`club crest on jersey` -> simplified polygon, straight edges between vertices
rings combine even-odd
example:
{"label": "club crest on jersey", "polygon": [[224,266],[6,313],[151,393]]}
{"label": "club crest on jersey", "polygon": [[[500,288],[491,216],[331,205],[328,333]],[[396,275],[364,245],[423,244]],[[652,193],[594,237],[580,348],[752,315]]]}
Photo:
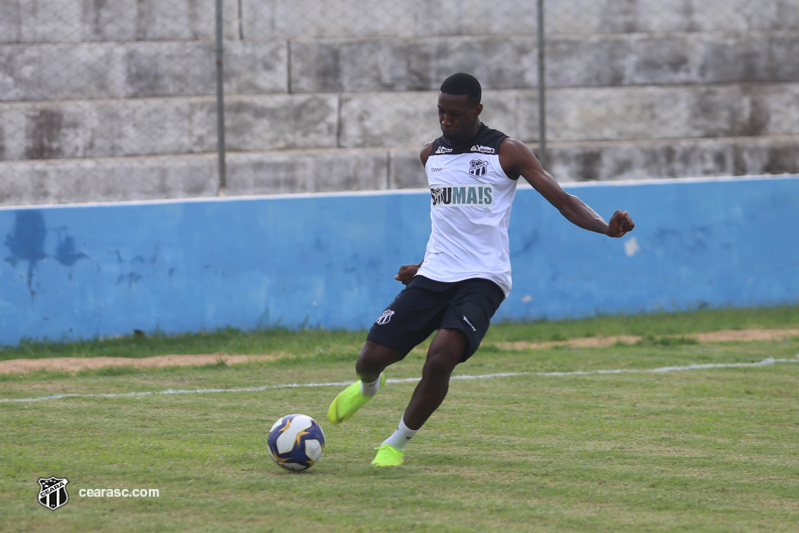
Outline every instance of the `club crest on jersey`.
{"label": "club crest on jersey", "polygon": [[431,187],[430,189],[433,206],[448,205],[491,205],[493,202],[493,188],[490,186],[477,186],[471,185],[469,186],[439,187]]}
{"label": "club crest on jersey", "polygon": [[476,177],[484,176],[487,172],[488,162],[483,160],[471,160],[470,165],[469,174]]}

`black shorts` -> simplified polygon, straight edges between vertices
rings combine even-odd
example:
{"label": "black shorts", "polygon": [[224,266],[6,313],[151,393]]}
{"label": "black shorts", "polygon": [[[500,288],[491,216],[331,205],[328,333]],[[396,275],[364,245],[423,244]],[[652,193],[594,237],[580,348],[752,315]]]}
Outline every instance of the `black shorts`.
{"label": "black shorts", "polygon": [[472,279],[451,283],[439,282],[417,275],[411,281],[378,318],[369,331],[367,340],[386,346],[405,355],[439,329],[454,329],[462,331],[468,339],[468,348],[461,359],[461,363],[475,353],[487,331],[492,317],[506,296],[497,283],[484,279]]}

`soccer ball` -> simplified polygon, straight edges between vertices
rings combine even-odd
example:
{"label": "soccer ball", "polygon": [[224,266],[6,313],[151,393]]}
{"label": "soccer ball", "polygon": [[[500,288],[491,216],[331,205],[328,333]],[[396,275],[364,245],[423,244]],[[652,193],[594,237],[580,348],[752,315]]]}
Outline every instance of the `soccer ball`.
{"label": "soccer ball", "polygon": [[312,417],[301,414],[292,414],[281,417],[272,427],[268,436],[268,446],[273,460],[282,468],[293,471],[300,471],[308,469],[318,461],[324,449],[325,437],[321,427]]}

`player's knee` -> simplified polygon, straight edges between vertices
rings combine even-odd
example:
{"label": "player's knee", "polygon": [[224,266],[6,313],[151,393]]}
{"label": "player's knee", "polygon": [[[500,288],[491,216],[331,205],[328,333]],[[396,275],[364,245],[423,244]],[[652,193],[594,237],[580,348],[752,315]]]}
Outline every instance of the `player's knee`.
{"label": "player's knee", "polygon": [[359,376],[368,377],[372,377],[378,375],[388,366],[397,360],[400,354],[384,346],[375,343],[367,342],[360,351],[356,363],[356,372]]}
{"label": "player's knee", "polygon": [[460,355],[449,350],[441,350],[429,353],[423,369],[423,376],[428,378],[437,379],[448,379],[460,359]]}
{"label": "player's knee", "polygon": [[383,367],[379,364],[379,360],[371,353],[362,351],[359,355],[355,365],[356,373],[360,376],[369,376],[373,374],[381,372]]}
{"label": "player's knee", "polygon": [[428,351],[426,362],[423,371],[425,375],[432,378],[437,377],[444,378],[449,376],[462,359],[468,347],[468,340],[463,332],[455,329],[441,329],[433,340]]}

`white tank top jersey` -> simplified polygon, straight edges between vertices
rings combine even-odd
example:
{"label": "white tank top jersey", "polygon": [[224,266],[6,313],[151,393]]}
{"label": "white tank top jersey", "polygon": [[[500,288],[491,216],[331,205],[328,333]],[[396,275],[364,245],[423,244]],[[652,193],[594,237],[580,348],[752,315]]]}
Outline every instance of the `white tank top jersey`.
{"label": "white tank top jersey", "polygon": [[507,297],[512,285],[508,232],[512,204],[515,196],[517,181],[508,177],[500,166],[499,157],[500,145],[507,135],[482,124],[476,136],[465,145],[455,147],[443,136],[434,141],[425,167],[431,196],[431,215],[432,229],[422,265],[417,274],[440,282],[454,282],[474,278],[488,279],[499,285]]}

